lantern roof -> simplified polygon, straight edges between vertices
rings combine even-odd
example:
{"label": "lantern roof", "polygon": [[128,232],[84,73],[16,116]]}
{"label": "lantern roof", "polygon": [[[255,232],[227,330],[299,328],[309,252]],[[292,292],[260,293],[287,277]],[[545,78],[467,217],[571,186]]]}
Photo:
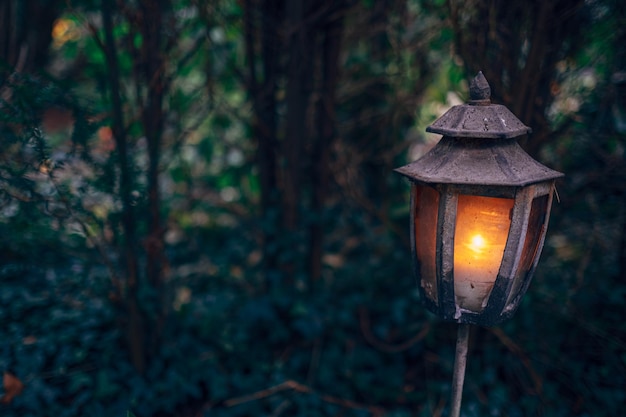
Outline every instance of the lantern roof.
{"label": "lantern roof", "polygon": [[477,138],[464,138],[444,137],[435,147],[421,158],[395,170],[399,173],[413,180],[429,183],[499,186],[525,186],[531,184],[555,179],[564,176],[559,172],[555,171],[541,164],[525,152],[514,139],[502,140],[495,143],[491,139]]}
{"label": "lantern roof", "polygon": [[470,85],[470,99],[469,103],[455,106],[450,109],[430,126],[426,128],[426,132],[437,133],[447,136],[500,139],[511,138],[531,133],[532,129],[525,125],[506,107],[502,105],[492,104],[490,99],[491,91],[490,87],[482,72],[479,72]]}
{"label": "lantern roof", "polygon": [[490,87],[481,72],[472,81],[470,88],[471,103],[453,107],[426,130],[445,135],[438,144],[418,160],[395,170],[410,179],[428,183],[498,186],[522,186],[563,177],[562,173],[553,170],[536,161],[521,148],[514,138],[530,132],[530,128],[526,126],[504,106],[490,104]]}

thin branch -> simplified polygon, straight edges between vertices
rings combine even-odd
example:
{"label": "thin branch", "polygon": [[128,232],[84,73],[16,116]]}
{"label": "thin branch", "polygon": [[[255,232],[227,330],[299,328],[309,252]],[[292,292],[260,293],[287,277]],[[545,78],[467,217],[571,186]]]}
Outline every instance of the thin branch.
{"label": "thin branch", "polygon": [[176,65],[176,71],[168,77],[167,77],[169,85],[173,78],[179,74],[187,63],[198,53],[205,42],[211,38],[205,34],[194,39],[194,43],[187,51],[178,61]]}
{"label": "thin branch", "polygon": [[233,398],[225,401],[224,404],[227,407],[231,407],[246,403],[248,402],[255,401],[271,396],[279,392],[289,390],[298,390],[301,392],[311,392],[309,391],[303,391],[300,384],[292,380],[287,380],[277,385],[246,395],[238,397]]}
{"label": "thin branch", "polygon": [[430,331],[430,324],[427,322],[419,333],[408,340],[399,344],[389,344],[378,339],[374,335],[371,330],[371,326],[369,316],[365,308],[359,308],[359,320],[362,333],[367,342],[377,349],[389,353],[396,353],[404,351],[410,348],[417,343],[425,338]]}
{"label": "thin branch", "polygon": [[[277,385],[261,390],[255,392],[251,394],[233,398],[225,401],[224,404],[227,407],[232,407],[246,403],[263,399],[284,391],[292,390],[300,393],[311,394],[316,392],[311,387],[304,385],[293,380],[287,380]],[[318,396],[323,401],[332,404],[351,409],[368,411],[374,417],[382,417],[385,410],[379,407],[360,403],[347,399],[324,394]]]}
{"label": "thin branch", "polygon": [[252,6],[250,0],[244,0],[243,4],[244,10],[244,38],[245,52],[248,69],[248,77],[241,73],[237,72],[244,85],[248,90],[252,92],[252,96],[256,99],[258,95],[258,82],[255,69],[256,58],[254,38],[255,38],[253,22],[252,21]]}
{"label": "thin branch", "polygon": [[541,395],[543,384],[543,380],[534,368],[530,359],[521,347],[517,344],[507,335],[506,335],[502,329],[495,327],[488,330],[499,339],[501,343],[505,346],[514,354],[519,357],[526,368],[533,382],[535,393]]}

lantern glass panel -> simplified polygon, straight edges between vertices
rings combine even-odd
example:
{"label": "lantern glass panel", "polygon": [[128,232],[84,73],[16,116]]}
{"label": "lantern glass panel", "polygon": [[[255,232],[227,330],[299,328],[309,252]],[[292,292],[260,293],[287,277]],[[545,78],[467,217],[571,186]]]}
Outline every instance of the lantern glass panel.
{"label": "lantern glass panel", "polygon": [[464,309],[480,313],[485,306],[499,271],[511,223],[511,213],[514,203],[514,199],[465,195],[459,195],[458,199],[454,243],[454,285],[455,299],[458,306]]}
{"label": "lantern glass panel", "polygon": [[437,286],[436,267],[436,250],[437,230],[439,199],[439,192],[433,188],[423,185],[413,184],[414,239],[414,242],[421,285],[427,297],[436,303],[438,294]]}
{"label": "lantern glass panel", "polygon": [[538,255],[539,245],[545,231],[545,217],[549,202],[549,195],[543,195],[533,199],[529,218],[528,227],[520,260],[519,266],[516,272],[509,294],[507,305],[514,301],[526,279],[527,274],[532,270]]}

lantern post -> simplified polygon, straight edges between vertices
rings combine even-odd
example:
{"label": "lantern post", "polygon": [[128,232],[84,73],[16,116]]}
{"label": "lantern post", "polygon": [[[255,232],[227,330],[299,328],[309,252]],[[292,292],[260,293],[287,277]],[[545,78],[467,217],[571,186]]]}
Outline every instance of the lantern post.
{"label": "lantern post", "polygon": [[481,71],[470,84],[470,102],[453,107],[425,130],[443,135],[438,144],[421,158],[395,170],[411,181],[411,237],[413,262],[422,301],[426,308],[444,320],[459,323],[451,399],[451,417],[459,417],[469,336],[469,325],[493,326],[512,316],[531,282],[544,243],[556,180],[564,175],[543,165],[528,155],[515,139],[532,131],[504,106],[490,103],[491,89]]}

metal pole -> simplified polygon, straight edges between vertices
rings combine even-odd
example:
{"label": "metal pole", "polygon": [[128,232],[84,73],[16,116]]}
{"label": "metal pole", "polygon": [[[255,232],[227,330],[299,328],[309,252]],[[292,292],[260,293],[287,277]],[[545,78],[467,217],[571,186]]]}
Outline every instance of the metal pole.
{"label": "metal pole", "polygon": [[463,387],[467,360],[468,345],[470,328],[470,324],[459,324],[458,327],[455,359],[453,373],[451,404],[451,410],[450,417],[459,417],[460,413]]}

